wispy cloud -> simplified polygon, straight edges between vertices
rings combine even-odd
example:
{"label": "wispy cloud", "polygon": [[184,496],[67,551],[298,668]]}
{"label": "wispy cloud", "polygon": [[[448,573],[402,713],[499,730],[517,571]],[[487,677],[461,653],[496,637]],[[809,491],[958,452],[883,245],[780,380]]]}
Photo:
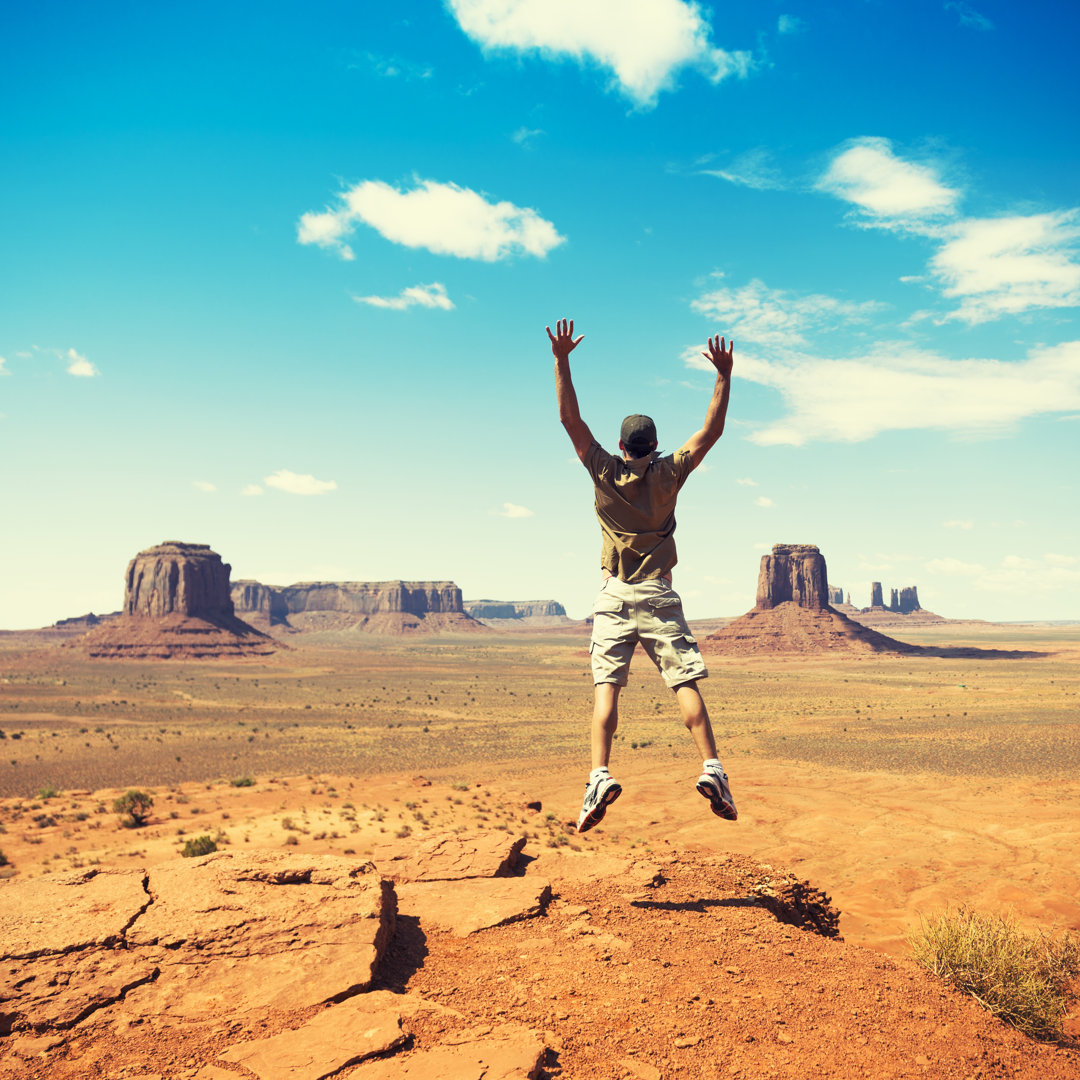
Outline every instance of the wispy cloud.
{"label": "wispy cloud", "polygon": [[527,149],[531,148],[534,141],[547,133],[542,129],[533,129],[523,126],[515,131],[511,136],[513,142]]}
{"label": "wispy cloud", "polygon": [[1074,591],[1080,586],[1080,557],[1058,553],[1047,553],[1038,557],[1011,555],[1005,556],[995,565],[990,566],[949,557],[934,559],[924,565],[928,573],[949,578],[964,577],[969,579],[975,588],[989,592],[1019,593],[1026,596]]}
{"label": "wispy cloud", "polygon": [[0,356],[0,374],[9,374],[11,373],[5,370],[6,359],[2,356]]}
{"label": "wispy cloud", "polygon": [[268,486],[290,494],[307,496],[323,494],[337,489],[337,483],[333,481],[318,480],[312,474],[297,474],[286,469],[282,469],[264,478],[264,483]]}
{"label": "wispy cloud", "polygon": [[[359,55],[364,65],[381,77],[386,78],[403,78],[407,80],[417,79],[422,80],[430,79],[433,75],[433,68],[394,56],[385,56],[368,52]],[[359,67],[358,63],[349,63],[349,67]]]}
{"label": "wispy cloud", "polygon": [[[806,344],[806,333],[824,331],[848,324],[865,322],[873,314],[883,309],[884,305],[872,301],[857,303],[818,294],[799,296],[769,287],[756,278],[747,285],[737,288],[720,287],[706,293],[691,303],[693,309],[718,322],[728,336],[737,340],[743,338],[758,345],[795,346]],[[685,356],[689,364],[692,354],[703,362],[689,365],[713,371],[700,346],[688,347]]]}
{"label": "wispy cloud", "polygon": [[755,148],[736,156],[726,167],[714,169],[700,169],[701,174],[717,177],[738,185],[758,190],[777,190],[786,187],[785,181],[779,169],[773,165],[770,152],[764,148]]}
{"label": "wispy cloud", "polygon": [[205,481],[195,480],[197,481],[192,481],[193,486],[202,492],[212,493],[217,491],[217,487],[213,483]]}
{"label": "wispy cloud", "polygon": [[936,166],[907,161],[894,154],[890,140],[878,137],[861,137],[850,141],[834,157],[817,184],[818,188],[852,204],[859,214],[859,222],[863,225],[924,231],[928,223],[952,215],[961,192],[943,183]]}
{"label": "wispy cloud", "polygon": [[1080,213],[1070,211],[1035,215],[963,220],[955,225],[949,238],[930,260],[930,270],[943,285],[944,296],[961,298],[960,307],[945,317],[973,324],[1034,309],[1080,306],[1080,263],[1077,259],[1080,236]]}
{"label": "wispy cloud", "polygon": [[[936,166],[911,162],[896,155],[887,139],[868,137],[853,140],[837,153],[816,186],[853,205],[858,224],[928,237],[939,246],[928,262],[929,279],[947,300],[959,300],[959,308],[938,317],[931,311],[918,311],[911,321],[933,319],[938,323],[956,320],[972,325],[1034,310],[1080,306],[1080,212],[1074,209],[1036,214],[1015,214],[989,218],[960,217],[958,211],[961,189],[945,185]],[[909,274],[901,280],[916,282],[924,279]]]}
{"label": "wispy cloud", "polygon": [[491,511],[496,515],[515,519],[526,518],[534,516],[534,512],[530,509],[510,502],[504,502],[502,510]]}
{"label": "wispy cloud", "polygon": [[[1080,340],[1031,350],[1024,361],[1006,362],[990,359],[949,360],[931,352],[903,346],[883,345],[856,359],[834,359],[802,353],[789,353],[779,359],[763,360],[745,352],[736,360],[735,375],[779,391],[788,410],[786,417],[754,430],[747,438],[760,445],[801,445],[816,441],[862,441],[888,430],[938,429],[960,436],[988,436],[1003,433],[1025,418],[1076,410],[1080,405]],[[700,368],[708,361],[687,353],[687,365]]]}
{"label": "wispy cloud", "polygon": [[956,15],[960,25],[984,31],[995,29],[991,20],[962,0],[949,0],[944,4],[944,9]]}
{"label": "wispy cloud", "polygon": [[693,67],[715,84],[729,76],[745,76],[753,65],[748,51],[727,51],[711,44],[711,28],[703,19],[699,5],[678,0],[636,0],[631,5],[620,0],[446,0],[464,33],[485,49],[537,52],[545,58],[571,57],[581,62],[590,61],[612,72],[614,86],[640,108],[651,107],[662,90],[672,89],[678,71]]}
{"label": "wispy cloud", "polygon": [[452,310],[455,306],[448,296],[445,286],[436,282],[426,285],[418,285],[404,289],[397,297],[365,296],[352,297],[356,302],[379,308],[402,311],[414,306]]}
{"label": "wispy cloud", "polygon": [[942,526],[947,529],[971,530],[974,526],[974,522],[970,520],[954,519],[943,522]]}
{"label": "wispy cloud", "polygon": [[298,242],[312,244],[334,251],[345,260],[353,260],[355,254],[345,239],[360,223],[371,226],[389,241],[411,248],[423,248],[436,254],[491,261],[519,254],[541,257],[565,241],[552,224],[530,208],[521,208],[507,201],[491,202],[481,193],[450,183],[419,179],[411,190],[401,190],[381,181],[364,181],[341,193],[338,208],[302,214],[298,226]]}
{"label": "wispy cloud", "polygon": [[786,14],[781,14],[778,19],[777,29],[779,34],[784,35],[789,35],[802,32],[805,28],[805,22],[797,16]]}
{"label": "wispy cloud", "polygon": [[67,362],[67,370],[69,374],[78,377],[97,377],[100,373],[93,363],[84,356],[80,354],[73,348],[69,348],[64,354],[64,358]]}
{"label": "wispy cloud", "polygon": [[754,505],[763,508],[769,508],[775,505],[774,501],[770,498],[765,496],[760,496],[754,500]]}
{"label": "wispy cloud", "polygon": [[259,496],[263,494],[264,490],[262,486],[256,483],[246,485],[241,489],[240,494],[243,496]]}
{"label": "wispy cloud", "polygon": [[759,486],[758,482],[748,477],[741,478],[737,478],[735,482],[739,485],[755,487]]}

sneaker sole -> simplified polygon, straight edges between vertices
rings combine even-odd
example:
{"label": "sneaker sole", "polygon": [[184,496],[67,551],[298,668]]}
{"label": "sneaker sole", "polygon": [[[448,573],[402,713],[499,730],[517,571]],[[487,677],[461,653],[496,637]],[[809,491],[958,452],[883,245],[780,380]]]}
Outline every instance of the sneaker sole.
{"label": "sneaker sole", "polygon": [[696,785],[699,793],[710,802],[711,810],[715,815],[724,819],[733,821],[737,820],[738,814],[734,805],[724,800],[718,789],[712,784],[705,782],[700,782]]}
{"label": "sneaker sole", "polygon": [[586,832],[595,826],[604,818],[607,806],[614,802],[622,793],[621,785],[615,784],[606,791],[603,799],[583,820],[577,827],[578,833]]}

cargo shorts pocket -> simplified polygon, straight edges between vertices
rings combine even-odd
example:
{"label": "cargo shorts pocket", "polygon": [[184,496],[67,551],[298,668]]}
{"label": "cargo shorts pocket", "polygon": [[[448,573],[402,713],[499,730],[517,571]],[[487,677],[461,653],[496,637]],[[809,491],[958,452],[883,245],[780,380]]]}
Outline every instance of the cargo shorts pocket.
{"label": "cargo shorts pocket", "polygon": [[681,607],[681,598],[677,596],[658,596],[649,599],[647,602],[650,607],[656,611],[662,614],[668,609]]}
{"label": "cargo shorts pocket", "polygon": [[596,615],[604,614],[617,615],[622,615],[624,608],[624,602],[617,597],[602,592],[598,597],[594,605],[593,612]]}

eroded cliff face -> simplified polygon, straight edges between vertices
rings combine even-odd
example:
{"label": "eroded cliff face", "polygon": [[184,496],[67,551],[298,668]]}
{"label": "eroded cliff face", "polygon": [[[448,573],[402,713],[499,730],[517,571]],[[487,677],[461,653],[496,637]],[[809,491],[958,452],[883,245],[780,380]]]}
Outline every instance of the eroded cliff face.
{"label": "eroded cliff face", "polygon": [[232,588],[232,600],[238,612],[267,615],[273,621],[282,621],[290,615],[314,612],[333,612],[361,616],[396,613],[424,616],[431,614],[463,614],[462,591],[452,582],[423,582],[398,580],[383,582],[304,582],[285,587],[268,586],[254,581],[239,581]]}
{"label": "eroded cliff face", "polygon": [[566,611],[562,604],[554,600],[524,601],[470,600],[464,603],[465,612],[474,618],[483,619],[522,619],[538,617],[566,617]]}
{"label": "eroded cliff face", "polygon": [[762,556],[759,572],[756,601],[756,610],[768,610],[787,602],[794,602],[797,606],[812,610],[823,610],[829,606],[826,563],[817,545],[775,544],[770,555]]}
{"label": "eroded cliff face", "polygon": [[168,541],[139,553],[128,565],[125,580],[124,615],[154,618],[175,614],[214,620],[234,617],[234,608],[230,593],[230,566],[205,544]]}
{"label": "eroded cliff face", "polygon": [[230,584],[230,567],[208,545],[168,541],[137,554],[126,570],[123,613],[101,622],[70,645],[86,649],[90,657],[146,659],[151,658],[173,658],[192,659],[233,656],[269,655],[277,646],[272,640],[235,616]]}

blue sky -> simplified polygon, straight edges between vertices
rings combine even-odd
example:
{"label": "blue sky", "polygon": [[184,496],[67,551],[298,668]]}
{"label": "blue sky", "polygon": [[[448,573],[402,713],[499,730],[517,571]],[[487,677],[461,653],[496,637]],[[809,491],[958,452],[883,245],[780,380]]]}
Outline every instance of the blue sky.
{"label": "blue sky", "polygon": [[565,314],[587,335],[572,362],[584,419],[610,450],[625,413],[650,412],[669,451],[701,425],[712,382],[699,354],[712,332],[736,339],[729,428],[680,499],[677,582],[691,617],[739,614],[753,604],[758,558],[776,542],[818,543],[836,583],[867,605],[870,581],[917,586],[924,606],[953,618],[1080,618],[1076,463],[1080,420],[1080,235],[1074,58],[1080,15],[1071,5],[945,2],[687,3],[677,0],[402,0],[393,4],[9,4],[0,18],[0,247],[4,256],[0,297],[0,627],[19,628],[119,606],[126,560],[165,538],[210,543],[240,576],[280,584],[316,579],[454,579],[468,598],[557,598],[580,618],[597,590],[599,544],[590,484],[557,420],[546,326]]}

